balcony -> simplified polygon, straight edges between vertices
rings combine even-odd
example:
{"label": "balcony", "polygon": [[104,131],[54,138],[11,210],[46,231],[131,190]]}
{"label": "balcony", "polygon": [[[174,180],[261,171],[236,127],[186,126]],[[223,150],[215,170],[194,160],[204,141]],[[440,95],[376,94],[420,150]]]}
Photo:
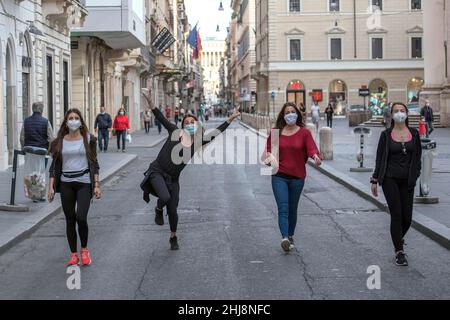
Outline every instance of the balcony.
{"label": "balcony", "polygon": [[88,12],[85,6],[85,0],[42,0],[42,13],[44,18],[49,21],[51,27],[60,31],[68,33],[69,30],[73,28],[78,28],[83,26]]}
{"label": "balcony", "polygon": [[72,28],[71,32],[73,36],[90,36],[97,37],[105,41],[106,44],[113,49],[134,49],[143,47],[146,43],[145,36],[145,29],[143,0],[129,0],[125,1],[119,0],[86,0],[86,6],[89,12],[83,27],[76,28]]}

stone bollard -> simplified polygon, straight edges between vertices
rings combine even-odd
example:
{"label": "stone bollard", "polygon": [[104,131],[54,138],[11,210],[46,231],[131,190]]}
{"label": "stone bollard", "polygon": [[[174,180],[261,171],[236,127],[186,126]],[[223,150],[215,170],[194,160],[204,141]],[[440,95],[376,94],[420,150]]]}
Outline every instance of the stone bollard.
{"label": "stone bollard", "polygon": [[320,151],[323,160],[333,160],[333,136],[332,129],[328,127],[322,127],[319,132],[320,140]]}

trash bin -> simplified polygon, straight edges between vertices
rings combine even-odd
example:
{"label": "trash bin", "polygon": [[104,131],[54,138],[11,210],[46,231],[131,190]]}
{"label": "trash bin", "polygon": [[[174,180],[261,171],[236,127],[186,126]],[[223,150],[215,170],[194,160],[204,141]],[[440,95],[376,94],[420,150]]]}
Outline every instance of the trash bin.
{"label": "trash bin", "polygon": [[46,194],[46,156],[48,152],[46,148],[42,148],[26,146],[23,150],[25,153],[24,176],[24,184],[25,196],[30,199],[34,201],[38,201],[45,198]]}
{"label": "trash bin", "polygon": [[433,159],[435,155],[437,146],[436,142],[430,139],[426,138],[421,138],[422,150],[422,162],[421,175],[419,179],[419,195],[420,196],[416,197],[416,202],[429,204],[434,203],[439,203],[439,198],[430,196],[431,186],[432,173],[433,163]]}

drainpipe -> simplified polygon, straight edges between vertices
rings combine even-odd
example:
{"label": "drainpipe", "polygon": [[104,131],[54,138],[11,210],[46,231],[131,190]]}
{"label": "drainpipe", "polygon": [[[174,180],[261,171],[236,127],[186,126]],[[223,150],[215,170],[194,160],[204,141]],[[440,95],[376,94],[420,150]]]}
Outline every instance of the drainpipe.
{"label": "drainpipe", "polygon": [[354,57],[356,60],[357,56],[357,38],[356,31],[357,33],[356,24],[356,0],[353,0],[353,5],[354,27]]}

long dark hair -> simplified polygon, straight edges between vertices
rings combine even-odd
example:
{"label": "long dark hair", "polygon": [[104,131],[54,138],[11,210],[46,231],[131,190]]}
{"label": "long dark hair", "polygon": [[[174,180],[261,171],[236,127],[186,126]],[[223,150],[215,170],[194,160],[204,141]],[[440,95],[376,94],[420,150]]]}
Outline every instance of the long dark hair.
{"label": "long dark hair", "polygon": [[92,162],[96,161],[96,153],[90,148],[88,140],[89,135],[91,140],[97,140],[94,136],[90,134],[89,130],[84,120],[79,109],[73,108],[67,111],[64,118],[57,135],[56,139],[51,143],[50,147],[49,152],[54,159],[61,159],[62,149],[64,137],[69,133],[69,129],[67,125],[68,119],[70,114],[73,113],[77,114],[80,119],[81,125],[79,130],[83,140],[86,152],[87,158]]}
{"label": "long dark hair", "polygon": [[304,127],[305,126],[303,122],[303,117],[300,111],[294,102],[288,102],[283,105],[283,106],[277,118],[275,128],[276,126],[276,129],[282,130],[287,124],[284,118],[285,114],[285,109],[288,107],[293,107],[297,113],[298,117],[296,124],[296,125],[300,127]]}
{"label": "long dark hair", "polygon": [[[407,106],[403,103],[399,102],[394,102],[396,103],[392,103],[391,110],[390,109],[391,119],[391,127],[389,128],[393,129],[395,125],[395,122],[393,118],[394,112],[393,114],[394,106],[399,105],[403,106],[405,108],[407,116],[409,115],[409,111]],[[405,122],[405,124],[409,129],[409,121],[408,116]]]}

